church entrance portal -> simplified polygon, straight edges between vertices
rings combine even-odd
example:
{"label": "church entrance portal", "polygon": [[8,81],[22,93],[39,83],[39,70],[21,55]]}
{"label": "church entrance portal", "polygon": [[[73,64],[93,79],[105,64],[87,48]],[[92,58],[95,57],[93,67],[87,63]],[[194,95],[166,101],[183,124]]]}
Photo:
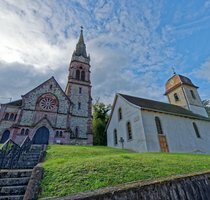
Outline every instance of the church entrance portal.
{"label": "church entrance portal", "polygon": [[49,136],[49,131],[46,127],[42,126],[44,127],[39,128],[36,132],[33,138],[33,144],[48,144]]}
{"label": "church entrance portal", "polygon": [[5,142],[9,139],[10,133],[10,132],[11,131],[8,130],[4,131],[4,132],[1,139],[0,143],[4,143]]}
{"label": "church entrance portal", "polygon": [[159,137],[158,135],[159,139],[161,152],[169,152],[167,141],[166,136],[164,135],[160,135],[159,133]]}

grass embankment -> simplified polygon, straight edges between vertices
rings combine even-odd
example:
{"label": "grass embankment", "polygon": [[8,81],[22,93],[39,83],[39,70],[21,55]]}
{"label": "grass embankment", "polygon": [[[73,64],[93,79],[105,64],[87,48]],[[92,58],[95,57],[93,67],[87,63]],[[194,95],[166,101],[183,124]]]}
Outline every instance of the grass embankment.
{"label": "grass embankment", "polygon": [[44,178],[42,181],[42,185],[43,191],[41,197],[62,196],[89,190],[93,190],[98,188],[115,185],[138,180],[153,180],[158,178],[181,174],[188,174],[194,172],[204,171],[210,169],[210,155],[182,154],[152,153],[136,153],[124,150],[119,150],[111,148],[105,147],[70,146],[52,145],[48,147],[46,160],[43,165],[45,170]]}

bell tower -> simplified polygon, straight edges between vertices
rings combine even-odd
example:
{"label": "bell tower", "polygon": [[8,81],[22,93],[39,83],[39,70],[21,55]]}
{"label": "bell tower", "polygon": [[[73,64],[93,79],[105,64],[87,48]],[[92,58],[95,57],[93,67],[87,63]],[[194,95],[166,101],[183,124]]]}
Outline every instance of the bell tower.
{"label": "bell tower", "polygon": [[87,56],[86,50],[86,46],[84,42],[83,31],[83,27],[81,27],[80,35],[75,51],[74,51],[70,62],[69,69],[68,81],[66,87],[65,94],[69,97],[73,104],[72,112],[72,116],[70,122],[70,126],[76,138],[82,141],[87,141],[87,144],[92,144],[92,104],[91,91],[90,70],[91,66],[90,65],[90,56]]}
{"label": "bell tower", "polygon": [[196,114],[202,115],[203,116],[208,117],[207,113],[203,105],[200,97],[198,91],[197,92],[198,87],[194,85],[190,79],[184,76],[174,73],[174,74],[166,83],[165,88],[166,90],[165,95],[167,95],[169,102],[172,104],[184,107],[184,108],[189,110]]}

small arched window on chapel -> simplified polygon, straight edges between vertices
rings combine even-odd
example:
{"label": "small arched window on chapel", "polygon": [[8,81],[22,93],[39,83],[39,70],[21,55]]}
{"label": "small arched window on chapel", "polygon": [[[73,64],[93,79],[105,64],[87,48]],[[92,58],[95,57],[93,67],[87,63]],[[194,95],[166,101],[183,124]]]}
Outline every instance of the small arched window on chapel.
{"label": "small arched window on chapel", "polygon": [[177,93],[174,93],[174,97],[175,101],[179,101],[179,97],[178,97]]}
{"label": "small arched window on chapel", "polygon": [[163,134],[163,132],[160,119],[158,118],[160,117],[155,117],[156,128],[158,133],[159,134]]}
{"label": "small arched window on chapel", "polygon": [[128,140],[130,140],[134,137],[132,137],[132,132],[131,123],[129,122],[127,122],[127,134]]}
{"label": "small arched window on chapel", "polygon": [[85,81],[85,71],[82,71],[81,74],[81,80],[84,81]]}
{"label": "small arched window on chapel", "polygon": [[79,132],[79,128],[77,126],[75,129],[75,138],[78,138]]}
{"label": "small arched window on chapel", "polygon": [[118,111],[118,116],[119,122],[122,118],[122,108],[119,108]]}
{"label": "small arched window on chapel", "polygon": [[196,97],[193,91],[194,90],[190,90],[191,95],[193,99],[196,99]]}
{"label": "small arched window on chapel", "polygon": [[80,70],[76,70],[76,80],[80,80]]}
{"label": "small arched window on chapel", "polygon": [[117,131],[118,130],[114,129],[114,145],[117,145],[118,143]]}
{"label": "small arched window on chapel", "polygon": [[198,128],[195,122],[193,122],[193,127],[196,134],[197,138],[201,138]]}

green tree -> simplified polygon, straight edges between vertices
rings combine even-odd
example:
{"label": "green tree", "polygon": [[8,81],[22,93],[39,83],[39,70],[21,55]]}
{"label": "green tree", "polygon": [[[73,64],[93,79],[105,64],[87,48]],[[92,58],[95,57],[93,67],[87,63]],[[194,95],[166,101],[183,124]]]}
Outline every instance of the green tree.
{"label": "green tree", "polygon": [[99,98],[94,105],[93,103],[93,144],[96,145],[105,145],[107,144],[107,140],[105,131],[106,125],[109,119],[108,111],[109,112],[112,106],[108,105],[103,104],[105,103],[99,102]]}
{"label": "green tree", "polygon": [[206,110],[209,117],[210,117],[210,100],[203,100],[202,102]]}

